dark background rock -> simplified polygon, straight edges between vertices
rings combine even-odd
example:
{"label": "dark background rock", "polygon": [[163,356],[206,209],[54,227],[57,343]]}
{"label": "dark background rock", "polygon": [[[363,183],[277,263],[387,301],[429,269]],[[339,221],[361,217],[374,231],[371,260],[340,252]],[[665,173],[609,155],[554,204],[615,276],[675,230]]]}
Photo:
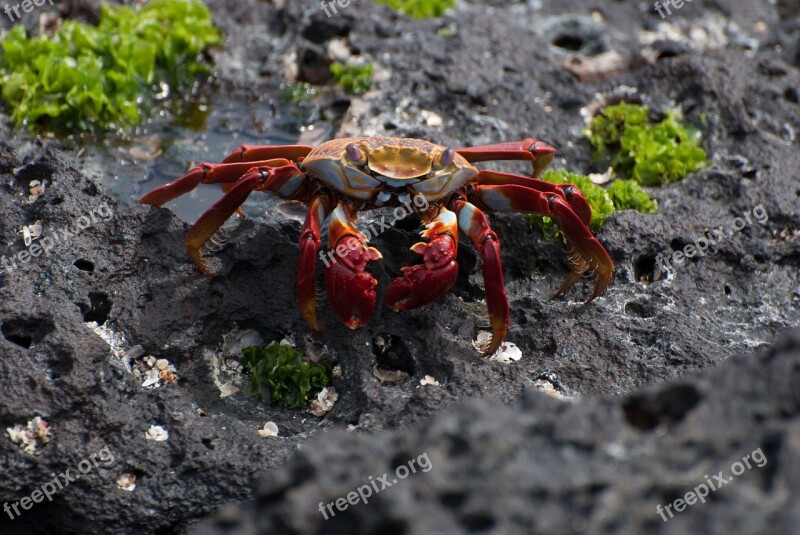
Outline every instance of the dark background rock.
{"label": "dark background rock", "polygon": [[[587,398],[575,403],[560,402],[530,389],[511,407],[478,400],[447,409],[421,424],[376,435],[338,433],[313,438],[288,466],[280,467],[258,484],[253,502],[228,508],[190,530],[195,535],[239,535],[257,533],[626,533],[796,533],[800,521],[798,476],[800,452],[798,416],[800,409],[800,332],[795,331],[758,356],[734,356],[716,370],[677,382],[652,387],[627,399]],[[367,504],[358,503],[323,517],[318,503],[329,503],[386,474],[389,487],[378,484]],[[639,425],[629,414],[648,405],[647,399],[663,399],[662,420],[654,427]],[[664,507],[704,483],[709,496],[679,512],[666,513]],[[678,414],[668,414],[689,395],[698,401]],[[395,470],[415,459],[416,472]]]}
{"label": "dark background rock", "polygon": [[[395,315],[381,304],[365,329],[349,332],[322,303],[323,343],[344,374],[332,382],[341,398],[325,418],[266,406],[240,393],[220,399],[211,358],[255,330],[266,343],[290,336],[302,347],[312,347],[293,295],[300,223],[273,216],[247,219],[231,232],[219,253],[211,255],[212,278],[204,277],[186,258],[182,239],[188,227],[168,210],[131,206],[106,194],[107,171],[79,156],[84,139],[33,139],[0,116],[0,233],[6,257],[24,249],[18,229],[41,220],[45,235],[108,202],[115,217],[87,228],[66,245],[0,277],[0,502],[14,502],[107,445],[115,463],[98,468],[14,521],[0,511],[0,533],[184,533],[190,523],[228,503],[255,497],[258,503],[220,513],[247,522],[264,522],[276,531],[342,530],[341,518],[355,523],[357,532],[504,529],[508,532],[633,532],[662,526],[654,510],[702,482],[708,466],[724,467],[761,445],[770,461],[661,528],[756,533],[796,525],[797,360],[796,339],[770,350],[780,333],[800,323],[800,216],[797,9],[765,3],[693,1],[662,22],[649,3],[463,3],[439,20],[411,21],[385,7],[361,0],[322,24],[318,2],[210,1],[211,10],[228,37],[216,52],[215,103],[246,103],[231,127],[257,131],[265,120],[289,130],[329,116],[336,135],[388,134],[420,137],[455,147],[535,136],[559,148],[556,166],[579,172],[595,171],[580,109],[627,86],[637,89],[633,98],[661,111],[675,106],[702,129],[711,167],[667,188],[649,190],[659,201],[658,215],[616,212],[598,233],[618,267],[607,295],[584,307],[592,282],[587,279],[559,301],[546,298],[568,271],[561,243],[545,240],[519,215],[497,215],[491,220],[502,241],[506,283],[512,310],[510,341],[521,347],[523,359],[509,366],[478,359],[470,343],[487,324],[478,257],[465,242],[459,249],[461,273],[452,294],[422,309]],[[302,50],[324,51],[331,38],[344,38],[349,53],[377,63],[375,89],[362,97],[323,96],[318,103],[295,106],[280,99],[291,58],[303,59]],[[385,471],[388,462],[424,451],[429,444],[434,469],[324,524],[316,504]],[[168,358],[177,368],[178,383],[144,390],[85,322],[97,319],[151,356]],[[719,252],[659,274],[654,259],[759,206],[770,216],[766,224],[749,225],[719,246]],[[373,240],[386,258],[371,268],[384,291],[401,266],[418,259],[406,249],[418,239],[411,220]],[[5,429],[39,416],[51,423],[53,439],[32,456],[8,440]],[[412,375],[405,384],[382,384],[374,376],[377,337],[393,339],[396,364]],[[535,388],[581,398],[573,405],[530,393]],[[145,432],[155,423],[170,431],[167,442],[146,441]],[[30,180],[45,180],[47,191],[28,202]],[[256,434],[267,420],[278,423],[280,439]],[[138,476],[132,493],[116,487],[123,472]],[[119,179],[136,181],[143,170],[128,166]],[[418,386],[425,375],[436,377],[442,386]],[[703,40],[682,38],[693,24]],[[217,160],[237,144],[214,148]],[[524,170],[517,164],[497,164],[497,170]],[[623,414],[653,431],[633,429]],[[430,111],[442,118],[442,126],[425,119]],[[338,434],[352,424],[360,436]],[[641,32],[654,32],[651,46]]]}

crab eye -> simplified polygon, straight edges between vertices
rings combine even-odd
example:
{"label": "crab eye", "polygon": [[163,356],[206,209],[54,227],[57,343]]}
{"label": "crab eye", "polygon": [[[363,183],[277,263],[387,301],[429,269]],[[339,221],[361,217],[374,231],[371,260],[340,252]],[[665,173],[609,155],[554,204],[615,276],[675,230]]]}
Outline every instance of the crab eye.
{"label": "crab eye", "polygon": [[347,156],[351,161],[358,162],[362,162],[362,157],[361,150],[354,144],[351,143],[346,146],[346,152]]}
{"label": "crab eye", "polygon": [[441,166],[446,167],[453,163],[455,156],[455,152],[452,148],[448,148],[441,154]]}

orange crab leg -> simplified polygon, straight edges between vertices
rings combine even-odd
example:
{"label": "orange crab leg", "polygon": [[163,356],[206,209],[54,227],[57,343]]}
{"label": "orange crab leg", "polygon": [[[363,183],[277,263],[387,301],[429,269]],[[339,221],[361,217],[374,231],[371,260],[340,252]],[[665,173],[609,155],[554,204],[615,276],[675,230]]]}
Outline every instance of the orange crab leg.
{"label": "orange crab leg", "polygon": [[578,188],[572,184],[556,184],[543,181],[538,179],[510,173],[504,173],[488,170],[481,170],[475,179],[478,184],[485,185],[517,185],[526,187],[542,193],[556,193],[563,198],[586,226],[590,226],[592,215],[591,208],[588,202]]}
{"label": "orange crab leg", "polygon": [[533,168],[533,176],[537,176],[553,161],[556,150],[551,146],[532,137],[525,140],[458,149],[456,152],[472,163],[493,160],[527,160],[532,162]]}
{"label": "orange crab leg", "polygon": [[533,213],[550,217],[556,221],[566,237],[569,251],[571,273],[552,296],[556,297],[562,295],[591,268],[598,276],[593,291],[586,302],[588,303],[603,293],[610,283],[613,275],[614,265],[606,250],[594,236],[581,219],[560,196],[554,193],[543,193],[518,185],[487,186],[483,185],[474,188],[469,197],[480,207],[493,211],[512,211]]}
{"label": "orange crab leg", "polygon": [[304,177],[301,171],[293,164],[277,167],[256,167],[245,173],[223,197],[202,215],[185,236],[185,243],[189,257],[207,275],[211,274],[206,263],[201,254],[201,248],[205,243],[227,220],[247,198],[253,190],[269,190],[274,191],[286,189],[287,185],[299,182],[298,178]]}
{"label": "orange crab leg", "polygon": [[264,145],[248,145],[244,144],[233,151],[223,160],[223,163],[246,162],[252,162],[277,158],[288,159],[297,162],[309,154],[313,149],[313,147],[301,145],[282,145],[278,146]]}
{"label": "orange crab leg", "polygon": [[282,158],[263,161],[215,164],[209,163],[201,163],[183,176],[165,185],[155,189],[148,193],[139,200],[140,204],[148,204],[156,206],[161,206],[167,202],[194,189],[200,184],[225,183],[234,183],[248,171],[256,167],[278,167],[292,164],[291,162]]}
{"label": "orange crab leg", "polygon": [[316,298],[315,279],[317,255],[321,245],[320,235],[322,224],[328,216],[331,210],[331,202],[327,195],[320,194],[312,198],[304,225],[302,229],[299,246],[300,252],[297,273],[297,290],[300,309],[305,320],[312,330],[318,332],[322,330],[317,321],[316,312]]}
{"label": "orange crab leg", "polygon": [[486,299],[492,330],[492,338],[480,348],[482,357],[489,356],[496,352],[506,337],[510,320],[509,308],[504,286],[499,239],[490,226],[484,213],[471,203],[461,200],[456,200],[450,204],[458,218],[458,228],[467,235],[483,258],[483,275]]}
{"label": "orange crab leg", "polygon": [[365,269],[367,262],[383,258],[378,250],[366,245],[367,239],[356,229],[356,215],[354,210],[346,204],[340,202],[330,215],[328,244],[332,248],[322,260],[326,265],[325,280],[328,298],[337,316],[351,329],[356,329],[366,324],[373,312],[376,299],[375,287],[378,282]]}
{"label": "orange crab leg", "polygon": [[394,280],[387,291],[386,298],[387,305],[394,311],[404,311],[422,306],[438,299],[449,291],[456,279],[458,272],[458,265],[456,261],[458,238],[458,228],[456,215],[442,205],[432,219],[428,217],[426,223],[426,229],[420,234],[430,242],[419,242],[412,246],[411,250],[424,256],[424,264],[402,268],[403,275]]}

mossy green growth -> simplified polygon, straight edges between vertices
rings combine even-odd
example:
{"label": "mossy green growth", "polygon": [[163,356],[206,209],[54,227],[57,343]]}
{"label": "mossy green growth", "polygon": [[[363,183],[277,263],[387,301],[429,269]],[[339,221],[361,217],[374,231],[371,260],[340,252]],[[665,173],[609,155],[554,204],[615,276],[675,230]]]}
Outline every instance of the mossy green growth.
{"label": "mossy green growth", "polygon": [[448,9],[452,8],[455,4],[455,0],[375,0],[379,3],[385,4],[396,10],[401,12],[408,16],[419,19],[439,17]]}
{"label": "mossy green growth", "polygon": [[173,90],[193,80],[195,76],[208,73],[208,66],[198,61],[199,54],[209,46],[220,42],[220,35],[213,25],[210,12],[199,0],[153,0],[144,6],[133,8],[127,6],[101,4],[101,21],[97,27],[69,20],[64,23],[52,37],[27,37],[24,26],[16,25],[0,42],[0,80],[3,98],[11,111],[11,117],[18,125],[26,123],[32,128],[38,124],[50,127],[86,130],[95,125],[101,128],[139,124],[155,97],[154,83],[165,82]]}
{"label": "mossy green growth", "polygon": [[[615,179],[609,187],[604,188],[593,183],[588,176],[572,173],[562,169],[547,169],[539,179],[552,183],[572,183],[580,189],[592,209],[592,218],[590,226],[591,230],[597,230],[614,211],[631,209],[646,213],[654,213],[657,209],[657,202],[648,196],[635,181]],[[549,217],[530,215],[529,219],[534,226],[541,229],[547,237],[552,238],[560,233],[556,223]]]}
{"label": "mossy green growth", "polygon": [[315,86],[306,82],[298,82],[294,84],[291,84],[284,88],[282,95],[285,100],[295,103],[307,102],[316,94],[317,90]]}
{"label": "mossy green growth", "polygon": [[593,118],[586,132],[586,136],[600,157],[610,157],[612,165],[616,171],[632,178],[641,184],[651,186],[662,185],[681,180],[689,173],[702,169],[707,163],[706,153],[699,145],[701,137],[701,131],[685,126],[675,113],[668,112],[660,123],[649,121],[649,107],[625,103],[604,108],[600,114]]}
{"label": "mossy green growth", "polygon": [[615,210],[636,210],[643,213],[652,214],[657,211],[657,201],[653,199],[643,190],[639,184],[631,180],[627,180],[615,179],[605,190],[609,197],[613,205]]}
{"label": "mossy green growth", "polygon": [[345,92],[358,95],[364,93],[370,89],[372,85],[372,79],[374,68],[374,63],[369,63],[360,66],[335,62],[329,66],[335,83],[341,85]]}
{"label": "mossy green growth", "polygon": [[251,346],[243,349],[241,363],[251,376],[251,381],[244,391],[246,395],[259,397],[271,404],[277,404],[290,409],[302,408],[330,382],[332,375],[332,368],[329,362],[307,363],[301,359],[301,353],[294,347],[273,343],[267,346]]}

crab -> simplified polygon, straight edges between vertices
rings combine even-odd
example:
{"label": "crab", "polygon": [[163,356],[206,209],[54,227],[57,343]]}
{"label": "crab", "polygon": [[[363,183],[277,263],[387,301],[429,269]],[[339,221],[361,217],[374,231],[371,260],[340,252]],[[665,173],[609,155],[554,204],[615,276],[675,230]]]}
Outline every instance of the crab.
{"label": "crab", "polygon": [[[297,292],[301,314],[312,331],[321,332],[317,317],[315,275],[318,258],[323,258],[321,231],[327,220],[329,254],[324,276],[328,299],[337,316],[352,330],[367,324],[375,308],[377,280],[365,269],[368,262],[382,259],[381,252],[368,245],[368,236],[357,229],[357,214],[361,211],[402,206],[416,212],[425,227],[421,234],[425,240],[410,248],[423,257],[421,264],[402,268],[402,274],[391,282],[384,300],[393,311],[405,311],[431,303],[448,292],[457,278],[458,233],[466,235],[482,257],[485,294],[492,335],[479,349],[483,357],[495,353],[506,338],[509,327],[509,307],[503,280],[499,239],[488,223],[486,212],[520,212],[548,216],[558,224],[566,240],[571,273],[552,296],[561,296],[590,269],[597,277],[587,303],[602,294],[610,284],[615,267],[610,256],[588,228],[592,210],[580,190],[572,184],[552,184],[534,178],[554,160],[555,148],[535,139],[455,149],[418,139],[377,136],[333,139],[314,147],[298,145],[241,145],[219,164],[201,163],[183,176],[146,194],[139,203],[160,206],[202,184],[220,183],[224,196],[200,217],[184,238],[189,257],[207,276],[211,274],[200,249],[235,212],[243,217],[241,206],[252,191],[263,191],[307,204],[308,212],[300,235]],[[532,177],[475,168],[474,163],[492,160],[526,160],[532,163]]]}

